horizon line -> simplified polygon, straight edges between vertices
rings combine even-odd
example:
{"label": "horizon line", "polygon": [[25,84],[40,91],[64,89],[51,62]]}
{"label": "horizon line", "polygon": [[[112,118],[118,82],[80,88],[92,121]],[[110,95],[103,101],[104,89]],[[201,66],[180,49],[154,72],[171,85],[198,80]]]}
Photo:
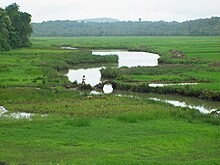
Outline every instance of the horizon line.
{"label": "horizon line", "polygon": [[[219,18],[220,18],[220,16],[213,16],[209,17],[204,17],[192,19],[188,19],[183,21],[178,21],[174,20],[170,21],[162,20],[142,20],[143,19],[141,18],[136,19],[138,20],[122,20],[114,18],[108,17],[99,17],[93,18],[77,19],[73,20],[67,19],[61,19],[53,20],[49,20],[38,22],[30,22],[33,23],[39,23],[48,22],[63,21],[70,21],[75,22],[73,21],[80,22],[88,20],[103,19],[110,19],[115,20],[115,22],[111,22],[109,23],[121,22],[161,22],[159,21],[166,22],[176,22],[181,23],[189,21],[193,21],[203,19]],[[141,19],[141,21],[139,20],[140,19]],[[90,22],[89,20],[88,22]]]}

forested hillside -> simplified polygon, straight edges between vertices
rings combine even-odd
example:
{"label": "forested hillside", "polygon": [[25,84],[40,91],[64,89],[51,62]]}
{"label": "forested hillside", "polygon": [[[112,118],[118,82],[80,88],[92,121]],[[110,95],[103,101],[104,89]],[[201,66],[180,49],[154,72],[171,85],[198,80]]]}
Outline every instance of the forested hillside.
{"label": "forested hillside", "polygon": [[13,49],[17,48],[26,47],[30,46],[30,43],[29,38],[32,32],[32,28],[30,23],[31,21],[31,15],[25,12],[23,12],[19,11],[19,6],[15,3],[11,5],[10,5],[4,9],[0,8],[0,51],[5,50]]}
{"label": "forested hillside", "polygon": [[187,21],[182,23],[176,22],[166,22],[162,21],[156,22],[144,21],[134,22],[130,21],[126,22],[110,22],[102,23],[79,21],[51,21],[31,24],[33,25],[33,32],[34,30],[33,36],[44,37],[60,37],[83,36],[220,36],[220,17],[213,17],[211,18],[194,20],[192,21]]}

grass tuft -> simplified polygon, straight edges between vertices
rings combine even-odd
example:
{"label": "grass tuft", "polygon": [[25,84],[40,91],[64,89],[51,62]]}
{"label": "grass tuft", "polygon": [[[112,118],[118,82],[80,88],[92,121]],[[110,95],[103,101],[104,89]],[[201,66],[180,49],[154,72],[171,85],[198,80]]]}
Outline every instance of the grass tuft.
{"label": "grass tuft", "polygon": [[90,126],[91,122],[91,120],[89,118],[85,117],[80,117],[82,118],[77,118],[70,120],[69,119],[66,123],[66,125],[77,127],[86,127]]}

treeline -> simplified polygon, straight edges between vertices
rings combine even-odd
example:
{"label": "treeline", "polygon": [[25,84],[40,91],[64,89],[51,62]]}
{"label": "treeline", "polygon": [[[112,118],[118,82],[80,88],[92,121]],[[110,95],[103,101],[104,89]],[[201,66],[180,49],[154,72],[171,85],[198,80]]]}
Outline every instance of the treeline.
{"label": "treeline", "polygon": [[31,19],[31,15],[25,12],[23,12],[19,11],[19,6],[15,3],[8,6],[4,9],[0,7],[0,51],[8,50],[17,48],[26,47],[30,46],[30,42],[29,38],[32,32]]}
{"label": "treeline", "polygon": [[192,21],[187,21],[182,23],[176,22],[166,22],[162,21],[156,22],[145,21],[133,22],[132,21],[126,22],[116,22],[108,23],[110,22],[102,23],[88,22],[80,21],[82,22],[76,21],[51,21],[31,24],[33,25],[33,32],[34,30],[33,36],[44,37],[62,37],[85,36],[220,36],[220,17],[213,17],[211,18],[194,20]]}

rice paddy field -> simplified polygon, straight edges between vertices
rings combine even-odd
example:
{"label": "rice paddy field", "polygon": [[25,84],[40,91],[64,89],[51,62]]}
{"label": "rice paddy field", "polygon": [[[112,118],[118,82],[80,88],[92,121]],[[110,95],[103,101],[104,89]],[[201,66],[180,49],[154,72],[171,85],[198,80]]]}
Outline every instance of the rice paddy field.
{"label": "rice paddy field", "polygon": [[[156,83],[168,83],[195,82],[199,85],[183,87],[170,87],[157,92],[167,92],[172,90],[176,94],[190,95],[206,99],[218,100],[220,91],[220,37],[84,37],[78,38],[31,38],[33,47],[4,52],[0,52],[0,105],[9,111],[3,115],[3,108],[0,109],[0,164],[220,164],[220,121],[219,116],[208,114],[202,114],[192,109],[175,107],[165,103],[156,102],[147,98],[129,97],[122,97],[118,95],[89,95],[87,92],[73,89],[66,89],[66,85],[72,85],[64,75],[70,68],[91,65],[99,66],[118,63],[118,56],[91,56],[91,49],[122,49],[157,53],[161,56],[158,67],[138,67],[130,68],[124,67],[115,69],[116,75],[114,81],[119,84],[122,89],[126,90],[128,86],[138,85],[136,89],[142,90],[143,84]],[[31,118],[16,119],[9,116],[9,113],[23,112],[32,114]],[[76,50],[62,50],[63,46],[80,48]],[[111,70],[106,75],[112,74]]]}

